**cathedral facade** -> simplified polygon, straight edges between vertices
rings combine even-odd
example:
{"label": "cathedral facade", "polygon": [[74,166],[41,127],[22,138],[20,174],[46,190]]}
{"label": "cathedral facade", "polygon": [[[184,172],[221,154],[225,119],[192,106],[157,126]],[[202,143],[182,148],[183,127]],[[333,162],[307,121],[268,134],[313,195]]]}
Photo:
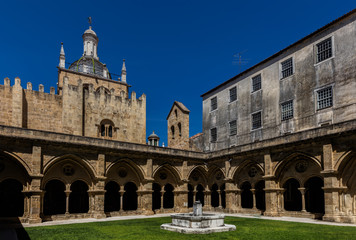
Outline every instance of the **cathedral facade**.
{"label": "cathedral facade", "polygon": [[331,221],[356,223],[356,11],[355,9],[258,64],[203,94],[203,132],[189,138],[189,111],[181,102],[174,102],[167,117],[168,147],[159,147],[157,135],[150,135],[150,144],[146,144],[146,95],[137,98],[135,92],[130,92],[124,60],[121,75],[117,81],[105,64],[99,61],[97,49],[99,39],[91,27],[83,33],[83,55],[66,69],[64,47],[61,47],[57,88],[45,93],[41,84],[38,91],[33,91],[31,83],[27,83],[27,89],[22,88],[20,79],[16,78],[13,85],[7,77],[0,87],[0,219],[18,218],[23,222],[35,223],[52,220],[93,217],[98,218],[134,214],[149,214],[173,212],[190,212],[195,200],[201,201],[205,211],[219,211],[234,213],[262,214],[268,216],[290,216],[316,218]]}

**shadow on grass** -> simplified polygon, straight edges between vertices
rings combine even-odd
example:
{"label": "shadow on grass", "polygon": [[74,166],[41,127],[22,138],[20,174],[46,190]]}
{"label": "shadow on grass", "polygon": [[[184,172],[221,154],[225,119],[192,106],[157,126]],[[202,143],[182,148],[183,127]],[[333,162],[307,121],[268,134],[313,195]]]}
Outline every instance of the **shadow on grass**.
{"label": "shadow on grass", "polygon": [[3,240],[29,240],[30,238],[28,234],[24,228],[19,218],[17,217],[13,217],[15,218],[0,218],[0,239]]}

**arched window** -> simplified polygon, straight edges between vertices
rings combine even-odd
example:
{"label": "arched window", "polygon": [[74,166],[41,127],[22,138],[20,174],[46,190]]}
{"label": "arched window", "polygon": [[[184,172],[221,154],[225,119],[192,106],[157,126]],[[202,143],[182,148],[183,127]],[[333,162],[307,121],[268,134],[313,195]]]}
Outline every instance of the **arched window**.
{"label": "arched window", "polygon": [[176,108],[175,110],[175,115],[176,119],[178,117],[178,113]]}
{"label": "arched window", "polygon": [[172,139],[174,139],[174,135],[175,131],[174,126],[171,126]]}
{"label": "arched window", "polygon": [[100,124],[100,136],[103,138],[112,138],[113,136],[113,132],[114,126],[113,122],[107,119],[103,120],[102,120]]}
{"label": "arched window", "polygon": [[183,135],[182,134],[181,129],[181,123],[178,123],[179,136]]}

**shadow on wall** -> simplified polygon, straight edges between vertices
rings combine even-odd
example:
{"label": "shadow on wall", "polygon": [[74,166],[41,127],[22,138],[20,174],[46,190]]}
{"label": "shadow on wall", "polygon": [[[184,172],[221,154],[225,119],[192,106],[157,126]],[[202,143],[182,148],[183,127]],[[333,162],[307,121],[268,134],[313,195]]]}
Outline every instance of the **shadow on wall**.
{"label": "shadow on wall", "polygon": [[13,218],[0,218],[0,239],[3,240],[30,240],[29,236],[23,227],[19,219],[20,218],[15,217]]}

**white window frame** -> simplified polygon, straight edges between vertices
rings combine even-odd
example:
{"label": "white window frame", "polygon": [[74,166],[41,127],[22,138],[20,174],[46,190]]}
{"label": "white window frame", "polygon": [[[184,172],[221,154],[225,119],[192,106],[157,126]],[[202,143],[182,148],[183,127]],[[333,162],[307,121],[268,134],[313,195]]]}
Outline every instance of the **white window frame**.
{"label": "white window frame", "polygon": [[[291,100],[285,101],[281,103],[280,104],[281,120],[282,121],[286,121],[294,118],[294,101],[292,98]],[[292,116],[288,118],[284,119],[283,118],[283,105],[286,104],[287,104],[290,103],[292,104]]]}
{"label": "white window frame", "polygon": [[[314,47],[313,53],[314,51],[314,66],[316,66],[320,64],[330,60],[334,58],[335,56],[335,40],[333,35],[329,35],[325,37],[324,37],[314,44],[313,49]],[[319,62],[318,61],[318,52],[317,45],[328,39],[332,39],[331,40],[332,56]]]}
{"label": "white window frame", "polygon": [[[334,105],[335,94],[334,93],[334,84],[330,84],[332,85],[327,85],[316,89],[314,90],[315,98],[315,109],[316,111],[320,111],[325,109],[329,109],[333,107]],[[319,106],[318,101],[319,101],[318,97],[319,99],[318,93],[323,90],[329,88],[331,88],[332,93],[331,94],[332,101],[331,102],[331,106],[329,106],[321,108],[317,107]]]}
{"label": "white window frame", "polygon": [[[260,73],[258,74],[257,74],[252,77],[251,78],[251,93],[254,93],[259,91],[262,90],[262,74]],[[254,90],[254,83],[253,85],[254,78],[258,77],[259,75],[260,79],[260,88],[256,90]]]}
{"label": "white window frame", "polygon": [[[280,80],[286,79],[294,75],[295,71],[295,60],[294,56],[289,56],[280,61],[279,66],[279,70]],[[291,59],[292,63],[292,74],[288,76],[284,77],[283,78],[283,74],[282,63],[283,63]]]}

